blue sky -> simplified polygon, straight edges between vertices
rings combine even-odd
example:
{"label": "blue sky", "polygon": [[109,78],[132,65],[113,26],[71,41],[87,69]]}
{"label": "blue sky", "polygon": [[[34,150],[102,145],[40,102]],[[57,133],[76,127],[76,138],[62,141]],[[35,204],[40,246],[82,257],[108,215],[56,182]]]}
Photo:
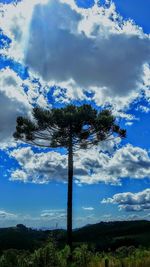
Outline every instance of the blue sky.
{"label": "blue sky", "polygon": [[123,141],[116,139],[93,148],[89,152],[78,151],[75,156],[74,163],[75,167],[74,182],[74,227],[101,221],[133,219],[150,219],[150,191],[149,187],[150,169],[149,139],[150,127],[149,119],[150,105],[150,42],[150,32],[149,19],[150,1],[148,0],[144,3],[140,0],[132,1],[126,0],[122,1],[116,0],[111,2],[103,0],[96,4],[94,0],[69,0],[31,1],[27,0],[17,1],[0,1],[2,4],[0,22],[1,26],[0,37],[0,105],[3,111],[0,116],[0,141],[1,145],[0,156],[0,227],[14,225],[20,222],[33,227],[65,227],[66,223],[67,159],[64,149],[50,150],[43,150],[15,142],[12,137],[15,127],[17,116],[22,115],[31,117],[32,107],[36,105],[43,107],[60,107],[70,103],[78,104],[89,103],[98,110],[102,108],[110,107],[121,126],[127,129],[127,138]]}

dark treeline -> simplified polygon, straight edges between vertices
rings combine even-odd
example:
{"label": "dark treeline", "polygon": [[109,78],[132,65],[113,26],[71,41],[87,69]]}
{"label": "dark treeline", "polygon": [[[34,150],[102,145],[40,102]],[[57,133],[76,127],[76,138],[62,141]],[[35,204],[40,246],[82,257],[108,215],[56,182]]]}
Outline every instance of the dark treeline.
{"label": "dark treeline", "polygon": [[[125,221],[123,222],[103,222],[92,225],[90,225],[77,229],[73,230],[73,242],[75,246],[87,243],[90,247],[94,247],[98,251],[106,251],[110,250],[113,251],[122,246],[133,246],[137,247],[141,246],[146,247],[150,247],[150,221]],[[26,250],[32,252],[36,249],[41,247],[51,238],[55,240],[57,244],[60,248],[64,247],[66,243],[66,231],[62,229],[58,230],[45,230],[47,231],[40,230],[36,230],[26,227],[22,225],[17,225],[16,227],[8,228],[0,228],[0,254],[5,250],[11,249]]]}

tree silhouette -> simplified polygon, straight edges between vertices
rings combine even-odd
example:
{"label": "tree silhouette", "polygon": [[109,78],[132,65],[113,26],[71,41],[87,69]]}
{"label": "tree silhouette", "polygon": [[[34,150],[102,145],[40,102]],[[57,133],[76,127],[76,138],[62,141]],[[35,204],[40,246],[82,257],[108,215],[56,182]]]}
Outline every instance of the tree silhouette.
{"label": "tree silhouette", "polygon": [[63,147],[67,149],[68,157],[68,188],[67,211],[67,242],[70,247],[72,247],[72,204],[73,182],[73,154],[76,149],[86,149],[92,146],[96,145],[100,142],[105,140],[109,140],[112,136],[118,136],[122,138],[126,136],[126,131],[118,126],[115,122],[115,118],[112,114],[110,110],[103,110],[99,112],[90,105],[74,106],[76,105],[69,105],[63,108],[53,108],[49,110],[36,107],[33,110],[33,119],[29,119],[24,117],[18,117],[17,120],[16,132],[14,134],[15,139],[18,139],[31,145],[34,145],[42,147],[52,148]]}

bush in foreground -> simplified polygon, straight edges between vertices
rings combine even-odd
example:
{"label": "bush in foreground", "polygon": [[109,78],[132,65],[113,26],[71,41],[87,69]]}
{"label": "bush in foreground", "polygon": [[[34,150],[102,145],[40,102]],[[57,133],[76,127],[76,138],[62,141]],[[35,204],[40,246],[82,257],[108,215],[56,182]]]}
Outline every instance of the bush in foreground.
{"label": "bush in foreground", "polygon": [[3,253],[0,258],[0,267],[150,267],[150,250],[144,249],[135,249],[133,246],[129,247],[122,247],[116,250],[116,252],[105,253],[93,252],[89,250],[87,245],[85,244],[79,247],[75,248],[72,254],[72,261],[70,261],[70,250],[68,246],[66,246],[62,249],[58,250],[53,242],[49,242],[46,246],[37,250],[36,249],[34,253],[30,253],[25,251],[12,250],[8,250]]}

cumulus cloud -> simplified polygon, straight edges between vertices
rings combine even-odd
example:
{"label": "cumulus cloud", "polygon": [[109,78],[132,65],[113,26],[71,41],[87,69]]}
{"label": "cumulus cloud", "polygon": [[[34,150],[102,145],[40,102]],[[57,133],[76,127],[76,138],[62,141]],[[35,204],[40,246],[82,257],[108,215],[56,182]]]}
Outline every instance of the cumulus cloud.
{"label": "cumulus cloud", "polygon": [[26,47],[26,43],[28,39],[28,34],[33,10],[35,5],[39,3],[41,3],[41,5],[46,4],[47,0],[25,0],[18,2],[17,6],[13,4],[6,5],[2,3],[1,2],[0,9],[0,23],[3,34],[4,34],[9,37],[12,41],[8,50],[6,46],[1,52],[5,55],[9,57],[13,58],[18,61],[22,61]]}
{"label": "cumulus cloud", "polygon": [[84,151],[80,151],[80,153],[77,157],[76,163],[76,167],[83,166],[86,171],[86,175],[80,175],[76,176],[79,182],[84,183],[90,183],[88,184],[97,183],[101,181],[108,183],[119,183],[120,180],[128,177],[136,179],[141,179],[146,177],[150,177],[150,158],[147,151],[143,149],[138,147],[134,147],[128,144],[124,147],[120,148],[115,152],[111,156],[105,153],[101,153],[94,149],[91,150],[86,153]]}
{"label": "cumulus cloud", "polygon": [[144,69],[144,73],[143,86],[143,90],[145,98],[148,102],[149,104],[150,102],[150,66],[149,64],[145,64]]}
{"label": "cumulus cloud", "polygon": [[[99,148],[95,148],[91,149],[87,152],[82,150],[75,153],[74,160],[74,175],[76,183],[80,184],[83,183],[88,184],[92,184],[101,182],[114,184],[121,183],[121,179],[127,178],[127,177],[131,178],[136,179],[150,178],[150,158],[147,151],[143,149],[138,147],[134,147],[128,144],[124,147],[120,148],[112,153],[108,153],[104,152]],[[46,153],[44,152],[34,153],[30,147],[27,147],[19,149],[14,149],[10,154],[13,158],[17,160],[20,166],[20,169],[13,170],[11,173],[11,180],[19,180],[24,182],[43,183],[47,183],[53,180],[67,182],[67,155],[63,155],[57,152],[51,151]]]}
{"label": "cumulus cloud", "polygon": [[111,198],[105,199],[103,199],[102,203],[107,203],[118,204],[120,210],[124,210],[129,212],[136,211],[142,211],[149,210],[150,208],[150,189],[147,189],[141,192],[135,193],[133,193],[129,192],[116,194]]}
{"label": "cumulus cloud", "polygon": [[66,181],[67,175],[67,160],[66,156],[56,152],[40,153],[34,153],[30,147],[26,147],[26,148],[17,149],[12,152],[11,155],[13,157],[17,160],[21,167],[21,170],[12,171],[11,180],[19,180],[24,182],[45,183],[46,183],[53,180]]}
{"label": "cumulus cloud", "polygon": [[31,111],[31,107],[28,101],[27,97],[22,88],[22,80],[12,71],[8,69],[6,69],[0,72],[0,104],[1,108],[0,119],[0,142],[4,145],[12,139],[12,135],[15,129],[16,121],[16,117],[20,115],[25,115],[23,114],[29,115],[30,111]]}
{"label": "cumulus cloud", "polygon": [[[117,13],[113,1],[110,5],[98,7],[96,3],[91,9],[86,10],[78,8],[73,0],[33,0],[32,2],[28,0],[20,1],[17,6],[12,5],[4,6],[2,4],[3,15],[0,20],[4,34],[8,36],[12,41],[9,48],[2,50],[3,54],[26,63],[34,74],[36,73],[47,82],[48,86],[55,85],[54,97],[56,101],[68,102],[72,100],[85,100],[92,99],[98,105],[114,104],[115,109],[127,108],[132,101],[140,95],[140,89],[144,87],[146,99],[149,97],[149,89],[150,81],[149,77],[150,45],[150,40],[149,36],[143,33],[141,29],[130,20],[124,21],[122,17]],[[90,92],[90,96],[86,94]]]}
{"label": "cumulus cloud", "polygon": [[31,117],[32,109],[33,105],[37,105],[43,107],[48,107],[47,99],[43,91],[43,95],[40,89],[41,89],[40,85],[31,78],[29,78],[22,80],[14,71],[9,68],[6,68],[0,71],[0,105],[2,111],[0,115],[0,138],[1,148],[5,148],[9,146],[14,146],[15,143],[12,137],[14,131],[16,126],[16,118],[19,116],[24,116]]}
{"label": "cumulus cloud", "polygon": [[[36,5],[33,11],[29,35],[25,57],[25,62],[33,72],[37,73],[46,81],[60,86],[56,91],[55,95],[59,100],[59,93],[61,100],[68,101],[75,99],[88,99],[86,91],[91,92],[93,100],[99,105],[105,104],[109,102],[117,105],[120,107],[127,107],[139,94],[140,87],[143,81],[145,64],[150,60],[150,38],[142,32],[132,21],[123,21],[120,16],[116,13],[114,3],[108,8],[94,6],[93,8],[87,11],[77,8],[73,5],[65,4],[69,1],[50,0],[47,5]],[[64,88],[63,94],[61,88]]]}

